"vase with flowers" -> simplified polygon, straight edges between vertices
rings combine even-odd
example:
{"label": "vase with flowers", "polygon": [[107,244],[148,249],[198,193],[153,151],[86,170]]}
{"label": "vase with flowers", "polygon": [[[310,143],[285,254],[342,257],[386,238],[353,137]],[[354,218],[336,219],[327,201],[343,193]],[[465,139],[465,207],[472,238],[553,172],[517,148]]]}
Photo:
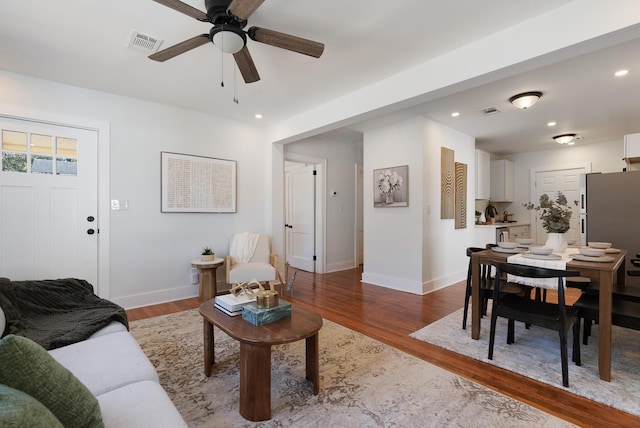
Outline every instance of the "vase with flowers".
{"label": "vase with flowers", "polygon": [[393,195],[393,191],[401,188],[403,184],[403,178],[395,171],[391,171],[390,169],[386,169],[379,174],[377,178],[377,187],[382,196],[384,204],[392,204],[394,201]]}
{"label": "vase with flowers", "polygon": [[[570,220],[573,213],[565,195],[561,192],[558,192],[557,197],[553,200],[546,194],[541,194],[538,206],[530,202],[522,205],[529,210],[535,210],[539,212],[539,217],[542,221],[542,225],[548,234],[545,246],[553,248],[553,252],[563,252],[567,247],[567,243],[565,238],[565,234],[570,228]],[[577,207],[579,201],[573,201]]]}

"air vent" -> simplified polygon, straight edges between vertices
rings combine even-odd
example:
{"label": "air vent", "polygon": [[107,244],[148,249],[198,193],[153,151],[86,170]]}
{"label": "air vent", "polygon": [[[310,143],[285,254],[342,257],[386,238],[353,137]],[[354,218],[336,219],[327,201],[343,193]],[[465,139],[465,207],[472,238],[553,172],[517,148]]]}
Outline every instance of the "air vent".
{"label": "air vent", "polygon": [[156,52],[159,48],[162,42],[162,40],[156,38],[146,34],[139,32],[135,30],[132,30],[127,44],[129,48],[143,52],[147,54],[152,54]]}
{"label": "air vent", "polygon": [[500,112],[501,111],[494,107],[488,107],[490,108],[483,109],[483,114],[488,116],[489,115],[499,114]]}

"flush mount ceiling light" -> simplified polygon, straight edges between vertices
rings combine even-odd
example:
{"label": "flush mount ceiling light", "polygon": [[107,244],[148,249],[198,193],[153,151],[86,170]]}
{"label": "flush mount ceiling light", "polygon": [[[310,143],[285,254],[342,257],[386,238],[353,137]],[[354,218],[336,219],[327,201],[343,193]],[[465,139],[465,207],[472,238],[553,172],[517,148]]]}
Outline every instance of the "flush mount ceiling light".
{"label": "flush mount ceiling light", "polygon": [[559,144],[570,144],[575,139],[576,135],[575,133],[569,133],[567,134],[563,134],[555,136],[552,138]]}
{"label": "flush mount ceiling light", "polygon": [[539,100],[542,95],[542,92],[535,91],[531,92],[527,92],[519,94],[512,96],[509,100],[514,106],[520,109],[526,109],[532,106]]}
{"label": "flush mount ceiling light", "polygon": [[211,41],[221,50],[226,53],[234,54],[243,49],[246,44],[246,37],[243,31],[239,28],[232,25],[223,25],[218,27],[213,27],[210,34]]}

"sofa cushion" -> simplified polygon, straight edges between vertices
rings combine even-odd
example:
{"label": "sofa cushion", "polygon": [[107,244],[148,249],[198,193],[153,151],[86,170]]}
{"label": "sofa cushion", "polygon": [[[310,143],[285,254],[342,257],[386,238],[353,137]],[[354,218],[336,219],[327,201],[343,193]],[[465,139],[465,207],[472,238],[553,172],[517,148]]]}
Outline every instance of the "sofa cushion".
{"label": "sofa cushion", "polygon": [[0,340],[0,382],[28,394],[48,408],[65,427],[103,427],[98,401],[84,385],[69,371],[52,358],[44,348],[27,338],[10,334]]}
{"label": "sofa cushion", "polygon": [[183,419],[159,383],[151,381],[136,382],[98,396],[99,401],[103,414],[103,418],[106,428],[124,428],[134,427],[139,428],[143,427],[156,428],[178,428],[187,426]]}
{"label": "sofa cushion", "polygon": [[0,383],[0,426],[5,427],[36,427],[63,428],[63,426],[48,408],[31,396],[23,392]]}
{"label": "sofa cushion", "polygon": [[88,339],[91,339],[116,332],[126,332],[128,328],[120,322],[116,321],[112,321],[111,323],[89,336]]}
{"label": "sofa cushion", "polygon": [[48,351],[57,361],[72,372],[96,396],[128,384],[144,380],[158,381],[157,372],[136,341],[129,332],[115,332]]}

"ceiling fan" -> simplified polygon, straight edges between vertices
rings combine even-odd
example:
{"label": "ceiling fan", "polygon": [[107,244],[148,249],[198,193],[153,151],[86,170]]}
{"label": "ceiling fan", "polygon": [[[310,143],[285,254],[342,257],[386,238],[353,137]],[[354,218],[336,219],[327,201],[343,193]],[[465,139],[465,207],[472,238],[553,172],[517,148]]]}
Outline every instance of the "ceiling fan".
{"label": "ceiling fan", "polygon": [[202,34],[150,55],[150,59],[162,62],[205,44],[211,42],[224,52],[233,54],[236,63],[246,83],[252,83],[261,79],[246,45],[247,37],[255,41],[284,49],[319,58],[324,51],[324,44],[276,31],[254,26],[245,31],[243,29],[247,24],[247,20],[265,0],[205,0],[206,13],[178,0],[153,0],[159,3],[203,22],[210,22],[213,26],[208,34]]}

